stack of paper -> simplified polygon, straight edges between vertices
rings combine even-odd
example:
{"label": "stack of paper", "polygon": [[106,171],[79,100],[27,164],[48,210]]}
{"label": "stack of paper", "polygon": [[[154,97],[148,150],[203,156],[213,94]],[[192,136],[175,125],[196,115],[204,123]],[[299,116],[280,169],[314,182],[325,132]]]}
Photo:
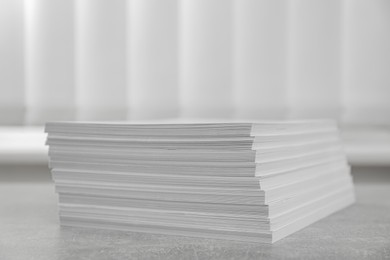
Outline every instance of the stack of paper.
{"label": "stack of paper", "polygon": [[47,124],[50,165],[58,194],[61,226],[69,226],[103,228],[213,238],[272,243],[354,202],[354,193],[350,172],[335,123],[331,121],[282,121],[278,122],[190,124],[150,124],[71,122],[55,122]]}

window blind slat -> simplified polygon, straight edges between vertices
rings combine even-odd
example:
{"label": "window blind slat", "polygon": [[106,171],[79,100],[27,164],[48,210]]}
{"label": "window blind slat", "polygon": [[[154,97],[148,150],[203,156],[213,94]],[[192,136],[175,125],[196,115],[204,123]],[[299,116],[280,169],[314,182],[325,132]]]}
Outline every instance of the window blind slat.
{"label": "window blind slat", "polygon": [[30,124],[41,124],[51,120],[70,120],[74,118],[74,27],[74,5],[73,1],[53,0],[30,0],[25,2],[26,12],[26,18],[25,22],[26,30],[26,89],[27,111],[27,122]]}
{"label": "window blind slat", "polygon": [[240,0],[235,0],[234,7],[234,93],[236,112],[236,118],[283,118],[286,113],[286,107],[287,103],[286,96],[286,55],[287,46],[286,42],[287,36],[287,1],[251,0],[242,1]]}
{"label": "window blind slat", "polygon": [[298,0],[294,1],[290,1],[289,12],[289,37],[288,41],[289,49],[288,60],[289,80],[288,97],[290,104],[290,116],[295,117],[329,117],[338,118],[341,111],[341,86],[342,82],[341,73],[341,49],[342,43],[341,38],[342,18],[342,1],[336,0]]}
{"label": "window blind slat", "polygon": [[127,105],[126,94],[127,96],[126,69],[126,0],[76,0],[76,54],[77,96],[78,119],[83,120],[122,120],[127,118]]}
{"label": "window blind slat", "polygon": [[0,124],[41,124],[53,120],[111,120],[164,118],[180,116],[186,118],[283,118],[287,115],[291,117],[333,117],[347,123],[389,124],[390,104],[388,100],[390,93],[390,5],[388,0],[328,0],[283,0],[279,1],[263,0],[91,0],[1,0],[0,8]]}
{"label": "window blind slat", "polygon": [[129,52],[128,57],[129,92],[128,94],[130,111],[129,109],[130,118],[135,119],[170,118],[178,116],[179,112],[178,85],[178,0],[131,0],[129,5],[128,26]]}
{"label": "window blind slat", "polygon": [[345,85],[343,89],[343,101],[345,105],[345,109],[344,122],[359,123],[390,124],[390,118],[390,40],[390,1],[384,0],[367,1],[361,0],[347,0],[344,7],[345,17],[345,22],[344,33],[345,37],[344,52],[344,73]]}
{"label": "window blind slat", "polygon": [[209,0],[205,1],[191,0],[182,0],[180,3],[180,29],[179,33],[180,37],[180,91],[182,112],[182,116],[187,117],[215,117],[224,118],[233,116],[233,93],[232,74],[233,70],[232,57],[232,42],[233,38],[232,29],[232,0]]}
{"label": "window blind slat", "polygon": [[25,105],[24,72],[24,17],[23,0],[2,0],[0,3],[0,125],[13,125],[22,124],[24,120]]}

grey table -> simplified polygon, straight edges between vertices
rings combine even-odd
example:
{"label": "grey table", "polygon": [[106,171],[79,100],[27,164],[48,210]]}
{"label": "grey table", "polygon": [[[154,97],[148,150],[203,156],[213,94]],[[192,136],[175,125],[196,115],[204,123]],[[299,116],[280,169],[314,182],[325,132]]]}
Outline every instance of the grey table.
{"label": "grey table", "polygon": [[[43,166],[19,167],[0,167],[0,260],[27,259],[51,260],[60,259],[258,259],[262,258],[271,259],[390,259],[390,171],[386,169],[363,169],[355,173],[357,200],[356,204],[308,227],[272,245],[264,245],[195,238],[88,229],[62,228],[58,224],[56,201],[57,197],[54,193],[54,188],[48,177],[47,169]],[[23,170],[27,175],[22,175]]]}

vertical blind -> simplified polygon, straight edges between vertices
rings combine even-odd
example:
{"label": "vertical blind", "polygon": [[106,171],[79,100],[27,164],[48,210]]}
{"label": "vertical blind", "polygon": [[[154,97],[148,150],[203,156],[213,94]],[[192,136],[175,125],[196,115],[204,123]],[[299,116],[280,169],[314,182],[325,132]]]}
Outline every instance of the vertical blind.
{"label": "vertical blind", "polygon": [[8,1],[0,0],[0,124],[22,124],[25,113],[25,97],[26,93],[25,86],[25,74],[24,59],[25,55],[24,50],[25,32],[24,23],[23,0],[18,0]]}
{"label": "vertical blind", "polygon": [[[26,122],[30,124],[37,124],[42,123],[47,119],[54,119],[59,115],[64,119],[70,119],[74,117],[75,113],[75,99],[76,95],[75,86],[75,71],[74,67],[75,61],[74,30],[74,5],[72,1],[54,0],[35,0],[31,1],[24,1],[26,11],[24,15],[24,27],[25,31],[24,48],[24,62],[25,74],[20,76],[25,76],[24,86],[25,88],[25,103],[24,105]],[[6,94],[12,92],[12,85],[9,85],[7,89],[2,91]],[[7,38],[2,35],[2,40]]]}
{"label": "vertical blind", "polygon": [[179,116],[179,88],[178,81],[179,70],[178,49],[179,45],[178,36],[178,20],[179,8],[177,0],[133,0],[128,3],[127,13],[128,17],[127,23],[128,29],[128,45],[129,51],[127,56],[128,66],[128,71],[127,75],[128,79],[128,115],[129,119],[139,119],[170,118]]}
{"label": "vertical blind", "polygon": [[0,124],[40,124],[52,120],[117,120],[185,117],[183,118],[298,118],[331,117],[347,123],[354,122],[380,124],[390,124],[390,1],[382,0],[115,0],[0,0]]}
{"label": "vertical blind", "polygon": [[[74,68],[76,79],[74,85],[75,90],[76,110],[75,118],[81,120],[105,120],[109,119],[116,120],[125,119],[127,114],[127,87],[126,66],[127,60],[126,56],[127,44],[126,37],[127,33],[126,18],[126,2],[121,0],[76,0],[74,9],[75,15],[75,24],[74,28],[75,42],[75,51],[74,55],[75,59]],[[58,1],[67,2],[63,0],[56,0]]]}

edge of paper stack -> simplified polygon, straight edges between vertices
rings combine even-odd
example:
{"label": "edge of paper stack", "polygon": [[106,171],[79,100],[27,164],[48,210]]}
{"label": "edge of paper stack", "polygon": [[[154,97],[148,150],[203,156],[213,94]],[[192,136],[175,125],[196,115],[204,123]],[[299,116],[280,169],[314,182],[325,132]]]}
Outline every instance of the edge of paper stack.
{"label": "edge of paper stack", "polygon": [[272,121],[241,123],[161,124],[142,124],[98,122],[54,122],[46,124],[47,140],[52,175],[59,198],[59,213],[61,226],[86,227],[211,238],[267,243],[275,242],[353,203],[355,199],[352,180],[336,124],[327,120],[305,121]]}

